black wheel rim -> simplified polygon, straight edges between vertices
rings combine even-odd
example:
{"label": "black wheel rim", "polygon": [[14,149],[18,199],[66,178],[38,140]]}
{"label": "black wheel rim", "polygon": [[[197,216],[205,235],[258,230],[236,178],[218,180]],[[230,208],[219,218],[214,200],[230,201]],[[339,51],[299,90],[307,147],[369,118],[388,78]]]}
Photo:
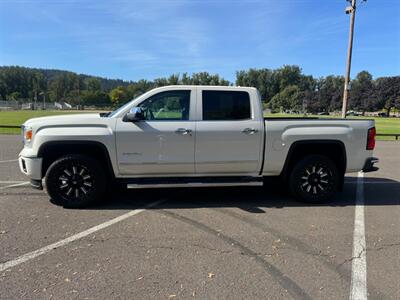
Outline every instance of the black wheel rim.
{"label": "black wheel rim", "polygon": [[61,172],[58,176],[57,185],[59,193],[63,198],[74,201],[78,201],[83,199],[89,196],[92,192],[94,188],[94,184],[93,175],[89,172],[88,168],[83,165],[79,164],[71,164],[73,165],[68,165],[61,168]]}
{"label": "black wheel rim", "polygon": [[333,178],[332,177],[332,173],[330,169],[325,166],[317,164],[316,164],[305,167],[301,175],[300,182],[300,188],[302,192],[312,196],[313,197],[318,197],[322,195],[330,192],[332,185]]}

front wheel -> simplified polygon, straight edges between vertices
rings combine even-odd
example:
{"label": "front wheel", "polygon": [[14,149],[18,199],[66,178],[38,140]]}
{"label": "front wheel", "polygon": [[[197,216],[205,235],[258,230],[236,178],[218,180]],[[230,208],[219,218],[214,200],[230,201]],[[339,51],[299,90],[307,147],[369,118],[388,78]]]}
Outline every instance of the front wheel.
{"label": "front wheel", "polygon": [[290,175],[289,182],[291,193],[298,199],[305,202],[316,203],[323,203],[330,199],[337,190],[339,185],[339,172],[332,160],[327,157],[320,155],[311,155],[304,158],[295,165]]}
{"label": "front wheel", "polygon": [[47,191],[50,196],[53,203],[69,208],[82,208],[87,206],[100,198],[104,194],[106,184],[104,171],[99,165],[97,161],[87,156],[76,154],[63,156],[51,164],[47,171],[45,180]]}

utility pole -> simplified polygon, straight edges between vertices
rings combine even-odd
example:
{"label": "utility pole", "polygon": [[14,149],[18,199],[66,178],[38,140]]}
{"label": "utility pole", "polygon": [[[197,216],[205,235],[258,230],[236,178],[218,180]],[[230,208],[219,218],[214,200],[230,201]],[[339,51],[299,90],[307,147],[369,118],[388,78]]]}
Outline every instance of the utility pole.
{"label": "utility pole", "polygon": [[348,45],[347,62],[345,81],[344,88],[343,100],[342,111],[342,118],[346,118],[346,115],[348,103],[348,98],[350,86],[350,77],[351,63],[352,55],[353,39],[354,27],[356,8],[356,0],[351,0],[351,6],[346,7],[346,14],[350,14],[350,28]]}

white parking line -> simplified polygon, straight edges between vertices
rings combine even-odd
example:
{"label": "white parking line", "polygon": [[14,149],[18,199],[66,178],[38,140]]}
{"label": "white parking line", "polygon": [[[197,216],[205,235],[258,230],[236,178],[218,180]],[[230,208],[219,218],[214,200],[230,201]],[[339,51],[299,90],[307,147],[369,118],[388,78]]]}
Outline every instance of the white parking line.
{"label": "white parking line", "polygon": [[25,181],[27,182],[23,182],[15,184],[8,185],[0,187],[0,191],[1,190],[8,188],[18,187],[21,186],[28,185],[31,183],[29,182]]}
{"label": "white parking line", "polygon": [[352,269],[350,293],[350,299],[358,300],[367,299],[367,281],[366,248],[365,231],[364,208],[364,187],[363,185],[364,175],[363,171],[358,173],[356,196],[355,216],[354,227],[353,244],[352,265]]}
{"label": "white parking line", "polygon": [[12,160],[8,160],[0,161],[0,163],[5,163],[18,161],[18,159],[14,159]]}
{"label": "white parking line", "polygon": [[138,214],[145,211],[148,208],[153,207],[167,200],[165,199],[156,201],[149,204],[140,209],[136,209],[112,219],[96,226],[90,228],[84,231],[49,245],[34,251],[30,252],[19,257],[13,260],[8,261],[4,263],[0,264],[0,272],[28,261],[46,253],[80,239],[100,230],[122,221],[130,217]]}

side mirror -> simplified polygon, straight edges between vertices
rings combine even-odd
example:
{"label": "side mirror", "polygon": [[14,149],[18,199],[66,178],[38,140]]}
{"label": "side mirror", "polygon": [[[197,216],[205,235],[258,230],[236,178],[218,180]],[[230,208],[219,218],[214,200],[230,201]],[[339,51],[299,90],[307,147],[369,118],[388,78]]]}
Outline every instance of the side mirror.
{"label": "side mirror", "polygon": [[133,107],[123,118],[122,120],[125,122],[137,122],[145,119],[143,109],[139,107]]}

